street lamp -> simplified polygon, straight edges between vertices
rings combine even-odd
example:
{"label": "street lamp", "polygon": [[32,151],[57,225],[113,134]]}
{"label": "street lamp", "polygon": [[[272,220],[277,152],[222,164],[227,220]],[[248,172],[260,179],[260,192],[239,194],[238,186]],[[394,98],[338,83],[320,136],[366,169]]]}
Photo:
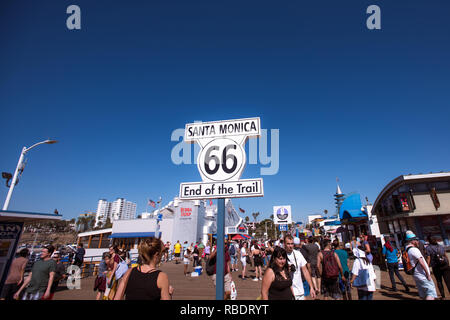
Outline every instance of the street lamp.
{"label": "street lamp", "polygon": [[58,142],[59,141],[49,139],[35,144],[28,148],[24,147],[23,148],[16,168],[7,196],[2,210],[7,210],[13,190],[15,186],[19,172],[19,171],[23,171],[23,160],[26,153],[33,148],[41,144],[53,144]]}

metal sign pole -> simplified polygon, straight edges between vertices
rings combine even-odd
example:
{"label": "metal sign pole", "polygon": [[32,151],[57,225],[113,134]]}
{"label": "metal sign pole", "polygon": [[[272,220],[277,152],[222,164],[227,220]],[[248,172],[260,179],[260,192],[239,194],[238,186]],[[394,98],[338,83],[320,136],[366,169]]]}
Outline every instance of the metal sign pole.
{"label": "metal sign pole", "polygon": [[224,238],[225,216],[225,198],[219,198],[218,201],[217,227],[217,241],[216,264],[216,300],[223,300],[224,298]]}

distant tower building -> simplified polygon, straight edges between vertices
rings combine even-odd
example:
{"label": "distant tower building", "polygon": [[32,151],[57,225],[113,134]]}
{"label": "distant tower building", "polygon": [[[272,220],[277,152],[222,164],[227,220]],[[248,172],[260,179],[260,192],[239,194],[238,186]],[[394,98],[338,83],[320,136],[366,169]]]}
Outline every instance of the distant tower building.
{"label": "distant tower building", "polygon": [[98,226],[100,222],[104,226],[108,217],[112,223],[115,220],[119,220],[134,219],[136,212],[136,204],[127,200],[123,198],[118,198],[113,202],[109,202],[104,199],[99,200],[96,215],[96,226]]}
{"label": "distant tower building", "polygon": [[111,220],[124,220],[133,219],[135,218],[136,210],[136,204],[126,200],[126,199],[122,198],[118,198],[112,203],[111,204]]}
{"label": "distant tower building", "polygon": [[345,194],[343,194],[338,183],[339,181],[338,177],[336,180],[337,182],[337,187],[336,194],[334,195],[336,207],[337,216],[339,217],[339,211],[342,204],[345,199]]}
{"label": "distant tower building", "polygon": [[98,203],[98,205],[96,215],[96,219],[95,226],[98,226],[100,222],[103,225],[101,226],[105,225],[107,218],[110,217],[111,205],[112,204],[105,199],[100,199]]}

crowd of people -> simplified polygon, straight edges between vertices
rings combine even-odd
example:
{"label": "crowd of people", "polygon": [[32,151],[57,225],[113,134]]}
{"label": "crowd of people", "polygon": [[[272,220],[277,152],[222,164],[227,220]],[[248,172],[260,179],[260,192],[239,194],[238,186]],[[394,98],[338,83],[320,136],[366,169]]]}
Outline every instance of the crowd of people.
{"label": "crowd of people", "polygon": [[[232,272],[239,272],[238,265],[242,268],[236,278],[242,280],[261,281],[261,299],[287,299],[304,300],[307,295],[312,299],[352,300],[356,298],[360,300],[372,300],[377,289],[377,274],[374,267],[374,249],[369,243],[367,235],[362,234],[358,237],[354,237],[347,243],[325,237],[311,237],[301,240],[290,235],[278,240],[256,241],[228,241],[225,246],[225,277],[224,282],[226,298],[230,296],[230,285],[233,281]],[[443,246],[439,245],[435,238],[429,237],[427,246],[411,232],[407,231],[403,248],[396,248],[392,237],[386,237],[381,253],[386,264],[394,293],[397,290],[394,274],[404,286],[404,292],[409,293],[410,289],[406,282],[399,269],[399,261],[403,261],[405,271],[409,264],[412,271],[407,273],[412,275],[419,293],[420,298],[430,300],[438,298],[430,270],[432,270],[439,289],[441,299],[445,298],[444,282],[449,289],[450,283],[450,271],[449,262]],[[196,256],[192,255],[200,243],[185,248],[181,247],[185,263],[184,274],[188,276],[188,267],[190,260],[194,260],[193,267],[200,264],[196,257],[206,258],[202,251]],[[211,257],[204,260],[206,267],[215,254],[215,247],[209,243],[205,246],[212,251]],[[254,270],[254,275],[248,276],[250,264]],[[357,297],[352,297],[352,288],[356,288]],[[215,284],[215,269],[211,276]]]}
{"label": "crowd of people", "polygon": [[[288,234],[281,239],[261,241],[254,240],[226,241],[224,248],[224,295],[226,300],[231,298],[235,280],[261,282],[259,300],[303,300],[308,296],[312,299],[352,300],[352,287],[357,289],[357,300],[372,300],[377,287],[376,283],[377,275],[373,266],[374,254],[365,234],[346,243],[324,237],[311,237],[301,240]],[[216,262],[217,248],[215,243],[191,243],[178,241],[173,245],[156,238],[148,238],[139,243],[137,265],[132,267],[128,251],[112,246],[103,254],[94,283],[97,300],[171,300],[174,291],[166,274],[160,270],[161,263],[172,261],[184,264],[183,273],[187,276],[200,265],[216,286]],[[401,248],[396,247],[392,238],[386,237],[381,253],[385,259],[393,291],[397,291],[395,276],[400,280],[406,293],[410,290],[404,278],[412,274],[421,299],[432,300],[438,298],[435,284],[430,275],[434,275],[441,298],[445,298],[444,282],[449,289],[450,281],[450,271],[449,262],[443,246],[439,245],[435,238],[429,237],[427,245],[420,241],[413,232],[407,231],[405,239],[405,246]],[[59,252],[50,244],[41,250],[40,260],[36,261],[27,277],[24,274],[29,254],[28,249],[22,249],[14,260],[2,291],[1,299],[51,300],[60,281],[67,277],[66,266],[62,263]],[[74,265],[81,266],[85,251],[79,244],[75,257]],[[404,273],[399,272],[399,261],[403,263]],[[249,265],[254,269],[250,272]]]}

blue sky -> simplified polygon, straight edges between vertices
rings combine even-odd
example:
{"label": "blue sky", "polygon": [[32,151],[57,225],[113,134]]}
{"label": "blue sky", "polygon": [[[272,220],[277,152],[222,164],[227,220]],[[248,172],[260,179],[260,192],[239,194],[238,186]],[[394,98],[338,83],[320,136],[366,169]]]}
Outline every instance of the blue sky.
{"label": "blue sky", "polygon": [[[128,1],[126,5],[121,1],[5,1],[0,3],[0,129],[0,171],[14,172],[21,148],[48,138],[60,140],[58,144],[40,146],[29,153],[27,166],[13,194],[9,210],[51,212],[56,208],[67,220],[89,210],[95,211],[98,199],[105,198],[112,201],[121,196],[137,203],[137,214],[146,210],[146,199],[162,196],[165,203],[177,195],[180,182],[201,181],[196,165],[173,165],[170,156],[176,142],[170,141],[172,131],[196,120],[209,121],[259,116],[262,128],[280,130],[280,167],[277,175],[264,176],[265,197],[234,200],[249,213],[259,211],[262,217],[269,217],[274,205],[292,205],[295,220],[326,210],[333,212],[337,176],[344,192],[359,192],[373,202],[384,186],[400,174],[449,171],[450,67],[449,1],[255,1]],[[81,30],[71,31],[66,28],[66,9],[71,3],[81,7]],[[380,5],[382,30],[367,30],[365,9],[372,4]],[[247,165],[242,178],[259,178],[261,165]],[[6,198],[6,186],[0,189],[1,203]]]}

